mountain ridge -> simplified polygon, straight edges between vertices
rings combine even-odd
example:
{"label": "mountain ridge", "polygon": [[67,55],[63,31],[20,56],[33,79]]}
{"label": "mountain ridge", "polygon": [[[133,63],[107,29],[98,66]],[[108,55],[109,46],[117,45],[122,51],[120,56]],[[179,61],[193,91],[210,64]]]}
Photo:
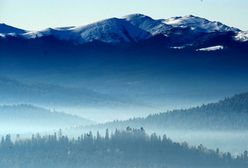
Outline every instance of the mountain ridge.
{"label": "mountain ridge", "polygon": [[193,45],[197,40],[203,36],[213,33],[220,33],[233,32],[232,40],[238,42],[246,42],[243,37],[246,37],[245,32],[237,28],[231,27],[216,21],[212,21],[196,16],[190,15],[177,17],[173,17],[166,19],[154,19],[148,16],[141,14],[132,14],[119,18],[111,18],[103,20],[89,24],[81,26],[60,27],[54,28],[48,28],[43,30],[37,31],[31,31],[23,30],[9,26],[9,30],[7,30],[8,33],[4,33],[6,30],[0,26],[1,39],[7,36],[16,36],[21,37],[25,39],[31,39],[40,38],[46,36],[52,36],[61,40],[71,41],[76,44],[83,44],[92,42],[99,41],[111,44],[120,44],[125,43],[129,44],[138,43],[153,37],[161,34],[174,40],[182,42],[177,44],[185,45]]}
{"label": "mountain ridge", "polygon": [[4,23],[0,23],[0,34],[6,34],[4,35],[12,33],[18,34],[22,34],[27,32],[27,31],[22,29],[11,26]]}
{"label": "mountain ridge", "polygon": [[248,116],[248,92],[237,94],[231,97],[226,97],[226,98],[215,103],[204,104],[200,106],[192,107],[193,108],[175,110],[148,115],[147,117],[141,118],[133,118],[128,120],[122,121],[115,121],[102,124],[91,127],[94,128],[100,128],[122,129],[128,126],[133,127],[143,127],[149,130],[164,130],[168,129],[177,130],[218,130],[216,131],[225,130],[247,130],[248,126],[247,122]]}
{"label": "mountain ridge", "polygon": [[73,127],[73,126],[82,124],[86,125],[94,123],[93,121],[74,115],[69,114],[67,113],[49,110],[44,108],[28,104],[18,104],[14,105],[1,105],[0,108],[0,124],[1,132],[5,132],[9,133],[16,132],[17,129],[21,132],[32,132],[43,131],[54,130],[62,128],[68,128]]}

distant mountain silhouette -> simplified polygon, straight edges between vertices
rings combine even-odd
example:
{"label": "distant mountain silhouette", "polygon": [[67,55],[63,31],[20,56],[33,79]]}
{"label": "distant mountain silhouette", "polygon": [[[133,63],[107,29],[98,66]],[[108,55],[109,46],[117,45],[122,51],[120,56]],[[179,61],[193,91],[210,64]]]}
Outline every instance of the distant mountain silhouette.
{"label": "distant mountain silhouette", "polygon": [[57,85],[37,83],[29,84],[24,83],[16,80],[12,80],[7,78],[0,77],[0,90],[2,99],[0,101],[1,104],[36,104],[44,106],[55,107],[61,106],[64,107],[72,106],[76,107],[103,106],[119,104],[124,104],[128,102],[126,101],[112,97],[106,94],[102,94],[91,90],[90,89],[80,88],[65,87]]}
{"label": "distant mountain silhouette", "polygon": [[49,131],[57,130],[61,128],[68,128],[83,124],[83,125],[92,124],[93,122],[89,120],[76,116],[68,114],[61,112],[52,111],[42,108],[30,105],[27,105],[24,104],[20,105],[10,105],[0,106],[0,126],[1,132],[8,133],[25,133],[36,132]]}

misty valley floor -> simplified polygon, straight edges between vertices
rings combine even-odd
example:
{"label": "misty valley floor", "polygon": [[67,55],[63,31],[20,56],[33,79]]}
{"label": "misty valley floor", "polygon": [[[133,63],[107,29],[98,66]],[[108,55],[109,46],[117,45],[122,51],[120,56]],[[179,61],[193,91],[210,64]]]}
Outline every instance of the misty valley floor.
{"label": "misty valley floor", "polygon": [[190,144],[191,145],[197,145],[202,144],[208,148],[211,149],[216,149],[218,148],[222,150],[220,151],[226,152],[230,152],[234,155],[237,155],[241,153],[245,150],[248,149],[248,145],[247,141],[248,137],[248,132],[246,131],[187,131],[172,131],[168,130],[167,132],[166,130],[166,135],[176,142],[186,142]]}

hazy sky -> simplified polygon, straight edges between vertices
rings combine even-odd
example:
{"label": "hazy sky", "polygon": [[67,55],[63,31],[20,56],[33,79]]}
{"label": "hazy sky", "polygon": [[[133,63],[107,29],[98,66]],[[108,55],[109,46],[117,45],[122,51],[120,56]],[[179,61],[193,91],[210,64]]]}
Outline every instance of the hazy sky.
{"label": "hazy sky", "polygon": [[0,0],[0,22],[12,25],[18,27],[31,30],[47,28],[48,27],[67,26],[76,25],[74,26],[82,25],[106,18],[113,17],[121,17],[128,14],[137,13],[142,13],[157,19],[191,14],[203,17],[212,20],[220,21],[231,26],[234,26],[244,30],[248,30],[248,0],[66,0]]}

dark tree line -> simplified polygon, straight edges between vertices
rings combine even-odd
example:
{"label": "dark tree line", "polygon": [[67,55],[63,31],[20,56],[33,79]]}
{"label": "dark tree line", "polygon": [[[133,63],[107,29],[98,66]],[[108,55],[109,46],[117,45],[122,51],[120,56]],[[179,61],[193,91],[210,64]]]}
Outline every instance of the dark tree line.
{"label": "dark tree line", "polygon": [[0,146],[0,167],[5,168],[189,168],[248,168],[248,159],[247,152],[234,158],[230,153],[222,153],[217,149],[216,151],[207,149],[203,146],[189,147],[186,142],[181,144],[173,142],[165,136],[161,137],[155,134],[149,135],[146,134],[143,128],[139,129],[132,129],[129,127],[124,131],[117,130],[111,134],[107,129],[104,137],[98,133],[94,136],[91,132],[84,134],[77,138],[70,138],[62,134],[61,132],[46,136],[34,135],[29,139],[21,139],[18,135],[13,143],[9,134],[2,138]]}
{"label": "dark tree line", "polygon": [[98,129],[103,128],[124,128],[128,125],[132,127],[136,127],[143,126],[152,130],[163,129],[198,130],[248,130],[248,93],[244,93],[242,94],[236,95],[230,98],[225,99],[216,103],[213,103],[193,108],[187,109],[175,110],[161,113],[157,114],[152,114],[144,118],[138,118],[130,119],[126,121],[116,121],[100,125],[94,126]]}

